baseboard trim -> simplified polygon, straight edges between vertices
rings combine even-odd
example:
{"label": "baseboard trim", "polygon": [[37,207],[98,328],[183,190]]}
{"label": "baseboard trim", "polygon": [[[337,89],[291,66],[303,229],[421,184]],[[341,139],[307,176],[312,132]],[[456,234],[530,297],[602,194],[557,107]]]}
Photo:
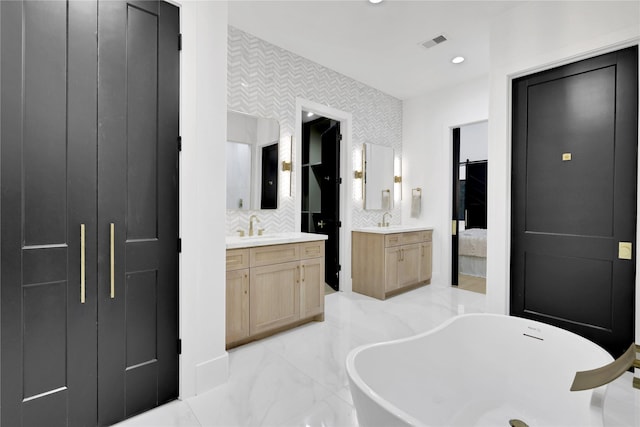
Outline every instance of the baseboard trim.
{"label": "baseboard trim", "polygon": [[229,372],[229,365],[228,354],[225,350],[224,355],[196,364],[196,394],[200,394],[210,390],[224,383],[228,380]]}

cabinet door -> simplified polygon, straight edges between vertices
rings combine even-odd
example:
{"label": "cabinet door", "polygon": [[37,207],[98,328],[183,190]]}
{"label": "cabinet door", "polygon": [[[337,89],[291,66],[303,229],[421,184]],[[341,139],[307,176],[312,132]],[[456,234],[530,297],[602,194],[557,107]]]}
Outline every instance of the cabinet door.
{"label": "cabinet door", "polygon": [[95,2],[4,2],[0,3],[1,32],[0,163],[1,204],[0,297],[1,328],[0,333],[0,426],[66,426],[95,425],[97,418],[97,347],[96,326],[97,305],[96,284],[97,270],[96,217],[97,117],[96,102],[97,15]]}
{"label": "cabinet door", "polygon": [[250,335],[256,334],[283,326],[299,319],[299,293],[300,265],[298,261],[259,267],[250,269]]}
{"label": "cabinet door", "polygon": [[421,246],[420,270],[420,283],[431,279],[432,273],[432,242],[424,242],[419,246]]}
{"label": "cabinet door", "polygon": [[243,270],[228,271],[226,274],[226,344],[240,340],[249,336],[249,269],[241,269]]}
{"label": "cabinet door", "polygon": [[398,264],[398,287],[402,287],[412,285],[418,283],[420,279],[420,275],[419,270],[420,270],[421,254],[420,244],[411,244],[409,245],[404,245],[400,247],[400,260]]}
{"label": "cabinet door", "polygon": [[98,347],[100,351],[98,369],[98,425],[109,425],[178,397],[178,262],[176,244],[178,234],[177,209],[178,155],[176,145],[179,133],[179,73],[180,69],[178,45],[179,24],[178,7],[164,2],[144,1],[133,4],[122,1],[100,1],[98,5],[98,199],[97,248],[98,252]]}
{"label": "cabinet door", "polygon": [[389,248],[385,248],[385,293],[396,289],[399,287],[398,276],[398,270],[400,259],[400,248],[396,247]]}
{"label": "cabinet door", "polygon": [[325,283],[324,258],[315,258],[302,261],[301,266],[300,299],[300,318],[304,318],[323,313],[324,309],[324,299],[325,295],[324,288]]}

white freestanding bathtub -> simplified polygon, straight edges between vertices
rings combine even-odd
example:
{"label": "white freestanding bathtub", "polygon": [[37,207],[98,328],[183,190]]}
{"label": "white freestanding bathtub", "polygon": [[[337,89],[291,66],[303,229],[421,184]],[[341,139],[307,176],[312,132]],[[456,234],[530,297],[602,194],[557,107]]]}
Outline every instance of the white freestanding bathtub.
{"label": "white freestanding bathtub", "polygon": [[576,371],[590,370],[610,363],[613,359],[603,348],[573,333],[545,324],[516,317],[488,314],[469,314],[455,317],[433,330],[411,337],[394,341],[362,346],[350,352],[346,361],[351,390],[360,426],[477,426],[508,427],[511,420],[519,420],[530,426],[602,426],[605,387],[577,392],[569,392]]}

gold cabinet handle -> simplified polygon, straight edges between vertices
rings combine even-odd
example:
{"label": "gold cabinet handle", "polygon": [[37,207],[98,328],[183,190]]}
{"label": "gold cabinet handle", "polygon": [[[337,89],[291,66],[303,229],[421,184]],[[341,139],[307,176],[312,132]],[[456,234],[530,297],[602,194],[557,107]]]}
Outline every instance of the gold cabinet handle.
{"label": "gold cabinet handle", "polygon": [[302,282],[306,281],[305,280],[305,267],[303,264],[302,269]]}
{"label": "gold cabinet handle", "polygon": [[86,256],[85,247],[86,249],[85,240],[85,224],[80,224],[80,239],[81,243],[80,264],[80,301],[83,305],[86,300],[86,284],[85,280],[86,276]]}
{"label": "gold cabinet handle", "polygon": [[300,266],[298,266],[296,267],[297,273],[297,278],[296,283],[299,283],[300,281]]}
{"label": "gold cabinet handle", "polygon": [[115,298],[115,253],[114,249],[115,231],[115,224],[110,222],[110,298]]}

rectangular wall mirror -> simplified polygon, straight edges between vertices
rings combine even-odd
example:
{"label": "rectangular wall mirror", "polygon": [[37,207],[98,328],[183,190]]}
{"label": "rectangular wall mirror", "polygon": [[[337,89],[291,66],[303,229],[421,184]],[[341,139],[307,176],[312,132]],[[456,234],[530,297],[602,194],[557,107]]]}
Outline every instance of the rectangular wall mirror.
{"label": "rectangular wall mirror", "polygon": [[393,208],[394,170],[394,152],[393,148],[369,143],[365,143],[363,156],[364,162],[364,209],[369,210],[389,210]]}
{"label": "rectangular wall mirror", "polygon": [[226,156],[227,180],[226,205],[227,209],[242,210],[277,209],[278,205],[278,168],[280,128],[277,120],[254,116],[247,114],[228,110],[227,119],[227,133]]}

